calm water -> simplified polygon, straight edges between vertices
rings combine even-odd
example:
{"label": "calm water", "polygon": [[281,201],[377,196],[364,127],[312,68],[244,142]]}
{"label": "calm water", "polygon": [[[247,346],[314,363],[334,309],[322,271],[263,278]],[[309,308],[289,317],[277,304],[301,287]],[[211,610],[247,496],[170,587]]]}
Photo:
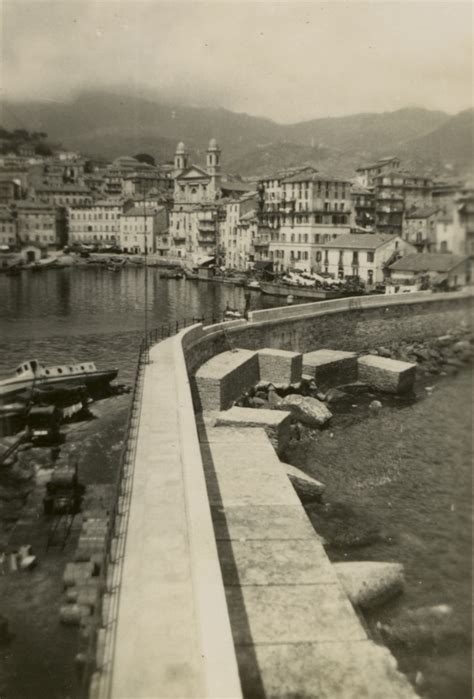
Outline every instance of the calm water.
{"label": "calm water", "polygon": [[[114,365],[120,368],[119,380],[131,380],[138,342],[144,326],[144,270],[140,268],[127,268],[116,274],[100,269],[77,269],[51,270],[35,274],[24,272],[18,277],[0,276],[0,375],[7,374],[23,359],[33,357],[43,362],[65,362],[75,358],[81,361],[89,359],[101,365]],[[148,305],[149,327],[197,317],[221,317],[227,305],[243,311],[245,306],[244,288],[231,285],[195,281],[159,279],[158,271],[153,268],[148,270]],[[280,304],[279,300],[251,292],[251,309]]]}

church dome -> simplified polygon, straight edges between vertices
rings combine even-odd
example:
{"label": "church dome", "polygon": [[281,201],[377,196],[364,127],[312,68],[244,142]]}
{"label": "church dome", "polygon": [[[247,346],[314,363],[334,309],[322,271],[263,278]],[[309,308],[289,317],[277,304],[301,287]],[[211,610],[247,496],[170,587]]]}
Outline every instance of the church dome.
{"label": "church dome", "polygon": [[176,151],[177,154],[184,154],[185,152],[185,146],[184,142],[180,141],[177,146]]}
{"label": "church dome", "polygon": [[219,148],[217,141],[215,138],[212,138],[209,143],[208,151],[209,150],[218,150]]}

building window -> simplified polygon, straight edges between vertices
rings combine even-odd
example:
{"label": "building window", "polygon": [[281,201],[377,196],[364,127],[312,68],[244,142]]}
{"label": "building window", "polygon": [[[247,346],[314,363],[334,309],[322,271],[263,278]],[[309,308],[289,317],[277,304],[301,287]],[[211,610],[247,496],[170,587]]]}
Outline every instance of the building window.
{"label": "building window", "polygon": [[368,284],[372,285],[373,283],[373,270],[371,269],[367,271],[368,279]]}
{"label": "building window", "polygon": [[367,262],[372,263],[370,262],[374,262],[374,253],[372,252],[368,252],[367,255]]}

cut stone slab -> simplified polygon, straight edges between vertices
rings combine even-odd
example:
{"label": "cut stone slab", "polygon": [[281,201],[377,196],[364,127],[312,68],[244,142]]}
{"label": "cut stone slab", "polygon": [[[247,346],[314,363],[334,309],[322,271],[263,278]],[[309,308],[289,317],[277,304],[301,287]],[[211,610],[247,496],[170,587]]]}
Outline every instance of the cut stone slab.
{"label": "cut stone slab", "polygon": [[360,381],[366,383],[375,389],[391,393],[402,393],[412,390],[416,375],[416,364],[401,361],[373,355],[365,355],[358,358],[358,377]]}
{"label": "cut stone slab", "polygon": [[299,500],[293,505],[265,505],[223,506],[211,505],[211,512],[217,541],[240,540],[263,540],[267,541],[278,540],[314,540],[317,535]]}
{"label": "cut stone slab", "polygon": [[273,540],[247,541],[218,541],[219,556],[225,586],[272,585],[285,585],[334,584],[337,580],[337,575],[320,542],[314,536],[312,540],[300,540],[290,539],[277,541]]}
{"label": "cut stone slab", "polygon": [[300,499],[305,502],[315,500],[320,500],[325,489],[325,485],[314,478],[308,475],[299,469],[287,463],[282,463],[283,466],[292,484]]}
{"label": "cut stone slab", "polygon": [[287,385],[300,382],[302,373],[302,354],[289,351],[267,348],[258,351],[258,356],[260,376],[260,381],[269,382],[276,384],[283,384]]}
{"label": "cut stone slab", "polygon": [[257,384],[259,377],[259,368],[257,352],[244,349],[239,349],[216,355],[203,364],[195,374],[198,408],[203,411],[224,410],[230,407],[234,401],[244,392]]}
{"label": "cut stone slab", "polygon": [[278,453],[282,453],[288,445],[290,440],[291,416],[290,412],[261,409],[256,410],[251,408],[232,407],[230,410],[219,412],[214,425],[219,426],[260,427],[264,429],[273,446]]}
{"label": "cut stone slab", "polygon": [[243,696],[255,699],[273,699],[295,697],[308,699],[418,699],[417,694],[406,677],[398,670],[396,661],[388,649],[369,640],[353,642],[343,640],[326,643],[280,643],[251,646],[237,644],[236,649],[242,682]]}
{"label": "cut stone slab", "polygon": [[315,427],[323,426],[333,416],[325,404],[315,398],[302,396],[297,394],[291,394],[286,396],[275,406],[277,410],[281,410],[290,411],[295,419],[302,423]]}
{"label": "cut stone slab", "polygon": [[327,388],[345,383],[349,383],[357,380],[357,358],[356,353],[327,349],[321,349],[303,354],[303,373],[314,378],[319,389],[323,388]]}
{"label": "cut stone slab", "polygon": [[376,606],[385,602],[402,591],[404,586],[404,569],[402,564],[390,562],[357,561],[355,562],[341,562],[333,564],[344,588],[352,603],[366,609]]}
{"label": "cut stone slab", "polygon": [[354,611],[343,589],[337,584],[317,584],[301,585],[253,585],[237,587],[226,586],[226,595],[234,640],[235,644],[244,643],[300,643],[366,640],[367,636]]}

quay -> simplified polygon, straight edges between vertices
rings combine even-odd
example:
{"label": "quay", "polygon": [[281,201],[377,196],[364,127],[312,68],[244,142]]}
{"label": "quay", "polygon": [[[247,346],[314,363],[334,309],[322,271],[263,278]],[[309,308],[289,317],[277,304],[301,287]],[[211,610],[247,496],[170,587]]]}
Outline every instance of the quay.
{"label": "quay", "polygon": [[[340,699],[409,699],[418,696],[388,650],[370,639],[358,611],[352,606],[318,536],[311,524],[263,427],[217,424],[212,413],[229,407],[236,389],[236,368],[241,361],[255,378],[255,353],[264,348],[303,354],[330,347],[343,352],[367,353],[370,347],[404,337],[412,339],[444,334],[448,323],[470,322],[473,295],[467,292],[436,294],[421,292],[407,295],[345,299],[251,312],[248,319],[204,327],[199,323],[151,347],[140,377],[138,416],[131,437],[131,467],[123,476],[113,538],[107,568],[107,585],[96,670],[91,676],[89,695],[92,699],[224,699],[281,699],[290,697]],[[207,412],[201,413],[199,369],[223,353],[235,358],[221,362],[222,373],[207,371],[207,376],[220,383],[207,396]]]}

